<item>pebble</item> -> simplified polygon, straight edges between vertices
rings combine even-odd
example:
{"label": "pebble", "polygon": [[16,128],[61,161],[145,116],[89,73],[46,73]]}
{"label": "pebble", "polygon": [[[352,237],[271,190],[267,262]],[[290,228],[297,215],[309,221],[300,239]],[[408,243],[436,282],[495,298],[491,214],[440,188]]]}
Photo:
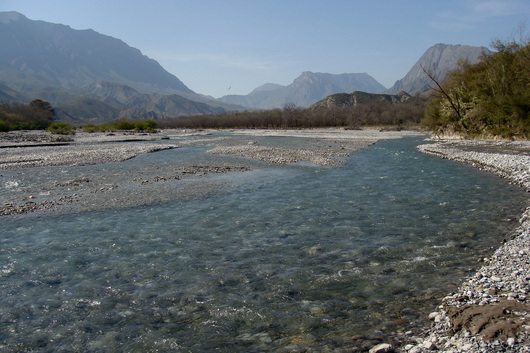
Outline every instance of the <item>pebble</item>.
{"label": "pebble", "polygon": [[377,345],[369,350],[369,353],[390,353],[394,352],[394,349],[392,345],[391,344],[383,343],[378,345]]}

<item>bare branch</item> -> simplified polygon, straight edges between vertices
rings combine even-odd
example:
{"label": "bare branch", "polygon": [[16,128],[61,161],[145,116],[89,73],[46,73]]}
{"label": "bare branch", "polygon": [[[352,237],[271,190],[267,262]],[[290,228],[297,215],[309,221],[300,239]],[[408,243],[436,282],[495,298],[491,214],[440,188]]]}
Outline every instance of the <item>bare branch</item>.
{"label": "bare branch", "polygon": [[457,105],[455,105],[455,103],[448,93],[443,89],[441,85],[435,77],[422,66],[424,65],[420,65],[423,71],[429,78],[438,88],[438,92],[439,92],[447,99],[458,118],[460,122],[462,119],[460,112],[460,104],[457,96]]}

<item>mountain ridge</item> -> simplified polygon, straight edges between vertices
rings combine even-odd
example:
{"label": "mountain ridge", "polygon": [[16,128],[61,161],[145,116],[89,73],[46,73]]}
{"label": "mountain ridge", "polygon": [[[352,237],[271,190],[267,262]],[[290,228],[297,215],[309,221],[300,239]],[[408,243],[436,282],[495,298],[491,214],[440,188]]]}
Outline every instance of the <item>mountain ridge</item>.
{"label": "mountain ridge", "polygon": [[331,94],[345,92],[350,92],[356,90],[362,90],[374,93],[382,93],[386,88],[379,83],[371,76],[366,73],[346,73],[340,74],[320,73],[316,73],[309,71],[303,71],[289,86],[284,86],[270,83],[260,86],[247,95],[229,95],[217,99],[227,103],[238,104],[248,108],[263,109],[267,109],[280,108],[289,103],[293,103],[298,106],[306,107]]}
{"label": "mountain ridge", "polygon": [[431,83],[421,68],[423,66],[432,72],[441,81],[448,71],[457,68],[458,60],[462,58],[472,63],[478,61],[482,52],[490,53],[487,48],[458,45],[437,44],[428,49],[405,76],[388,90],[367,73],[353,73],[335,74],[304,71],[287,86],[271,83],[262,84],[247,95],[229,95],[216,99],[193,92],[176,77],[168,72],[156,61],[142,54],[140,50],[129,46],[119,39],[101,34],[91,29],[75,30],[66,25],[31,20],[18,12],[0,12],[0,45],[3,49],[0,53],[0,100],[28,102],[37,98],[47,100],[56,108],[58,120],[72,121],[80,124],[86,120],[93,122],[105,122],[125,115],[134,118],[156,118],[215,113],[248,109],[264,109],[281,108],[288,104],[307,107],[333,94],[363,91],[368,94],[396,94],[402,90],[413,95],[429,89]]}
{"label": "mountain ridge", "polygon": [[[0,54],[0,99],[12,101],[29,101],[36,98],[48,100],[56,109],[58,120],[80,123],[86,120],[92,122],[105,122],[131,113],[133,118],[141,118],[147,116],[155,118],[196,114],[207,114],[243,108],[228,104],[197,94],[191,90],[175,76],[166,71],[158,62],[142,54],[140,50],[129,46],[123,41],[97,32],[91,29],[75,30],[66,25],[32,20],[17,12],[0,12],[0,45],[3,49]],[[133,96],[141,97],[135,102],[143,102],[145,108],[131,103]],[[160,94],[169,96],[161,99]]]}
{"label": "mountain ridge", "polygon": [[429,90],[432,85],[432,83],[423,70],[422,67],[432,73],[436,79],[442,82],[448,72],[457,68],[460,60],[465,60],[472,64],[477,63],[483,53],[488,54],[492,52],[485,47],[479,47],[464,45],[454,45],[439,43],[427,49],[424,53],[403,78],[395,82],[393,86],[384,92],[388,94],[395,94],[401,91],[404,91],[412,95]]}
{"label": "mountain ridge", "polygon": [[[140,50],[129,46],[123,41],[97,32],[91,29],[75,30],[66,25],[30,20],[22,14],[12,13],[0,13],[0,30],[3,34],[0,38],[0,45],[3,49],[0,53],[0,80],[6,81],[6,77],[14,71],[19,74],[17,80],[12,88],[17,89],[22,83],[39,84],[43,86],[51,85],[65,88],[80,87],[95,81],[104,80],[126,84],[134,88],[151,92],[194,93],[176,77],[168,72],[156,61],[142,54]],[[145,70],[136,70],[141,66]],[[121,60],[125,56],[129,60]]]}

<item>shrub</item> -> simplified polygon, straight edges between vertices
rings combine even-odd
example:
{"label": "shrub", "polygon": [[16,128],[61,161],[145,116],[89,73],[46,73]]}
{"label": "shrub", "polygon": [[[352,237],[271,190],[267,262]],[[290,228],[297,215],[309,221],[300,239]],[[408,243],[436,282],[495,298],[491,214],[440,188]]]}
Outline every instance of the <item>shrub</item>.
{"label": "shrub", "polygon": [[438,87],[437,94],[429,105],[423,123],[437,133],[443,134],[453,132],[465,137],[476,138],[495,136],[506,138],[530,138],[530,124],[530,59],[530,42],[519,44],[513,42],[505,44],[497,41],[494,45],[498,51],[488,56],[484,55],[479,63],[473,65],[462,63],[460,68],[449,73],[446,81]]}
{"label": "shrub", "polygon": [[9,127],[7,123],[2,120],[0,120],[0,132],[7,132],[9,131]]}
{"label": "shrub", "polygon": [[82,127],[83,132],[92,133],[99,131],[99,129],[96,125],[92,124],[87,124]]}
{"label": "shrub", "polygon": [[68,135],[74,135],[75,133],[76,128],[75,127],[71,125],[66,123],[56,122],[47,127],[46,130],[52,132],[53,134]]}

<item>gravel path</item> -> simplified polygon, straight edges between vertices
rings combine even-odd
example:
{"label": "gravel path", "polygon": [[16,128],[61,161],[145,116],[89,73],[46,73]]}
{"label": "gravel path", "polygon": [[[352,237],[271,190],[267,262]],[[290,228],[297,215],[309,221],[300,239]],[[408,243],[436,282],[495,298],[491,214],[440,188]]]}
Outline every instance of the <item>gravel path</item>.
{"label": "gravel path", "polygon": [[[484,259],[484,265],[474,276],[466,280],[457,291],[445,297],[437,312],[433,312],[429,317],[433,322],[432,328],[421,337],[413,337],[410,344],[397,350],[411,353],[426,352],[436,350],[442,352],[530,352],[530,206],[520,218],[520,226],[511,239],[495,252],[491,258]],[[470,164],[476,167],[499,175],[524,188],[530,193],[530,142],[446,141],[418,146],[420,151],[441,157]]]}

